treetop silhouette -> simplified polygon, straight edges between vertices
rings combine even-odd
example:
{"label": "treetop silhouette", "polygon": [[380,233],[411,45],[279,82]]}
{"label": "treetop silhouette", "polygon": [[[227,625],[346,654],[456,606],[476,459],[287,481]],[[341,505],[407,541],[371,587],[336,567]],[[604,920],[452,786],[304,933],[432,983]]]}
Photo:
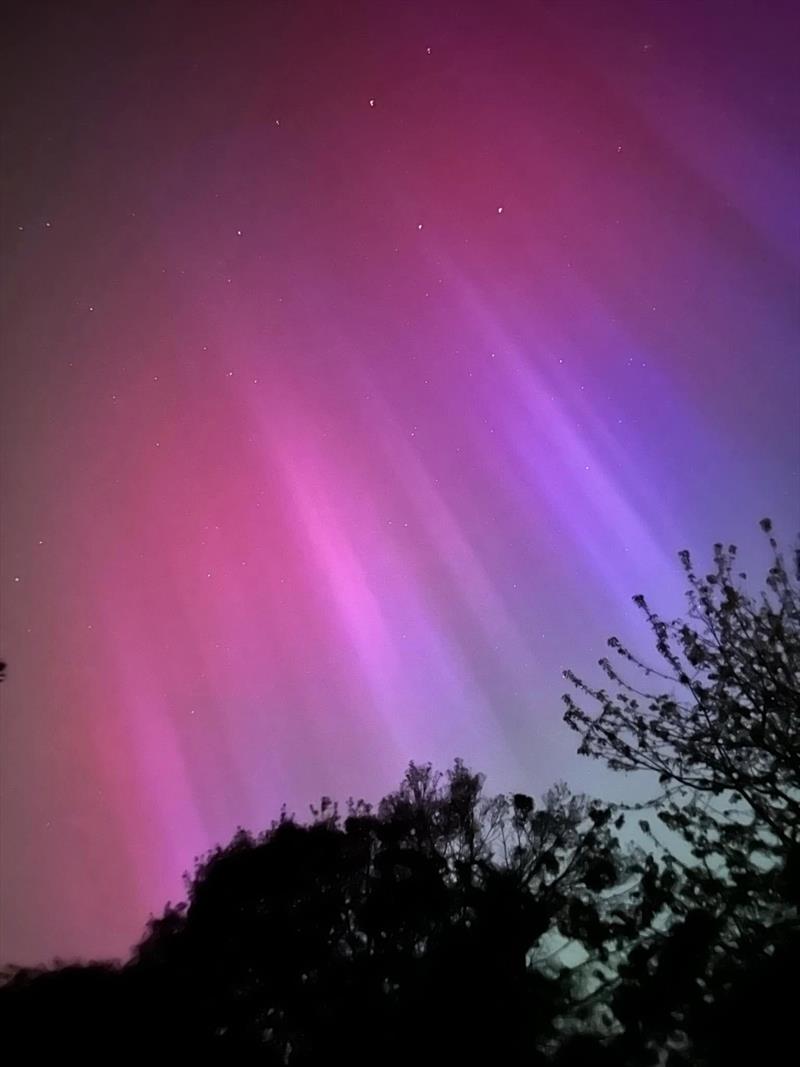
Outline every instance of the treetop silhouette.
{"label": "treetop silhouette", "polygon": [[[566,1067],[719,1066],[777,1057],[794,1034],[792,993],[800,960],[798,817],[800,810],[800,553],[789,567],[764,521],[773,559],[762,592],[749,594],[735,568],[735,548],[716,545],[712,573],[699,577],[687,553],[681,556],[690,588],[685,619],[664,622],[643,597],[635,598],[651,626],[658,661],[648,665],[613,638],[609,642],[622,666],[600,661],[611,688],[596,688],[567,672],[579,695],[599,708],[592,714],[566,695],[566,722],[581,735],[580,750],[619,771],[651,773],[659,787],[651,805],[606,804],[555,785],[539,802],[525,793],[487,795],[484,778],[457,760],[444,774],[411,762],[398,789],[374,806],[350,799],[344,810],[325,796],[304,823],[285,813],[262,834],[240,832],[200,860],[186,884],[187,899],[152,919],[128,962],[8,970],[0,995],[9,1042],[22,1042],[31,1056],[69,1052],[87,1059],[166,1054],[210,1062],[307,1065],[493,1063]],[[638,819],[638,842],[624,842],[620,836],[632,816]]]}

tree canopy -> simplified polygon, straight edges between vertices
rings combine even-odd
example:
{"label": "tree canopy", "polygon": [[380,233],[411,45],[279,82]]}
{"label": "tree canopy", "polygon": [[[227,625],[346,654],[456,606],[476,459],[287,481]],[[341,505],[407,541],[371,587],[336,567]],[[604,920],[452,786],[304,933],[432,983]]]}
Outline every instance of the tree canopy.
{"label": "tree canopy", "polygon": [[607,804],[555,785],[538,801],[525,793],[487,795],[484,779],[458,760],[444,773],[411,762],[399,787],[374,806],[350,799],[344,810],[325,796],[303,822],[285,812],[262,834],[244,832],[202,858],[186,883],[187,899],[152,919],[129,961],[8,970],[0,994],[8,1041],[21,1041],[30,1056],[69,1052],[85,1059],[158,1053],[213,1062],[306,1065],[488,1062],[565,1067],[719,1066],[773,1057],[791,1036],[793,999],[800,956],[800,737],[800,553],[788,565],[765,521],[772,559],[763,590],[749,594],[732,546],[715,545],[713,571],[700,577],[687,553],[681,555],[690,590],[686,618],[665,622],[642,596],[635,599],[652,629],[657,660],[648,664],[612,637],[615,660],[600,660],[610,686],[598,689],[567,671],[579,697],[565,696],[567,724],[581,735],[580,751],[619,771],[651,774],[657,794],[649,805]]}
{"label": "tree canopy", "polygon": [[800,927],[800,548],[788,564],[767,520],[761,521],[773,558],[760,593],[746,592],[746,575],[736,569],[736,546],[714,545],[713,571],[699,576],[687,551],[679,554],[689,584],[687,617],[667,623],[641,595],[635,599],[650,625],[658,658],[656,664],[644,662],[614,638],[609,641],[621,668],[606,658],[599,662],[612,687],[597,689],[566,672],[578,691],[599,705],[599,714],[588,714],[567,694],[566,722],[582,736],[580,752],[604,760],[614,770],[651,772],[661,788],[652,806],[659,821],[684,848],[664,848],[647,819],[639,824],[652,843],[652,860],[669,880],[670,894],[667,922],[628,954],[611,1002],[618,1022],[659,1046],[687,1047],[686,1056],[673,1052],[675,1062],[724,1064],[748,1050],[762,1058],[771,1048],[776,1055],[790,1037],[793,1020],[788,1000],[796,981]]}

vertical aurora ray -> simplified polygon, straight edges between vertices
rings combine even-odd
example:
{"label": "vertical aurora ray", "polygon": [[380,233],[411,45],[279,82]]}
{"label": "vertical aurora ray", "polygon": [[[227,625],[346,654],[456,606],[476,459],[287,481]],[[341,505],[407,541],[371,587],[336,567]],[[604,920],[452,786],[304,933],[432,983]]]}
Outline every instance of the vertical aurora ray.
{"label": "vertical aurora ray", "polygon": [[597,771],[578,762],[560,720],[561,667],[591,670],[610,631],[637,641],[642,634],[628,597],[643,590],[668,613],[681,605],[675,551],[733,539],[758,570],[757,518],[769,513],[787,537],[800,523],[798,258],[796,4],[733,4],[448,2],[332,5],[313,0],[298,4],[162,5],[17,5],[10,53],[2,64],[12,111],[5,123],[2,432],[1,637],[10,672],[1,694],[2,958],[30,962],[53,955],[124,953],[150,911],[181,894],[180,872],[239,825],[264,827],[284,801],[301,816],[319,794],[376,798],[395,785],[410,758],[446,764],[457,754],[489,774],[491,787],[540,791],[563,775],[578,789],[606,788]]}

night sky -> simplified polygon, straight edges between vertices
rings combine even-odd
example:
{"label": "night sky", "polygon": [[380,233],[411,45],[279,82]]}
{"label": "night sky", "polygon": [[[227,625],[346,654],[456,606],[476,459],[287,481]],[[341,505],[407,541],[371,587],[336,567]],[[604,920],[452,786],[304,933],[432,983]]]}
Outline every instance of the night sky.
{"label": "night sky", "polygon": [[2,697],[2,961],[127,953],[149,913],[182,895],[181,872],[238,826],[264,828],[284,801],[301,816],[321,793],[377,799],[398,782],[409,758],[446,765],[457,755],[489,775],[489,789],[541,792],[559,776],[590,792],[637,788],[574,756],[578,741],[561,722],[564,666],[591,676],[608,634],[643,638],[630,597],[643,591],[669,615],[681,607],[677,549],[706,553],[715,540],[736,541],[756,571],[764,560],[757,520],[769,514],[786,540],[800,527],[800,227],[800,10],[796,3],[686,0],[432,0],[71,3],[6,4],[2,226],[2,654],[10,666]]}

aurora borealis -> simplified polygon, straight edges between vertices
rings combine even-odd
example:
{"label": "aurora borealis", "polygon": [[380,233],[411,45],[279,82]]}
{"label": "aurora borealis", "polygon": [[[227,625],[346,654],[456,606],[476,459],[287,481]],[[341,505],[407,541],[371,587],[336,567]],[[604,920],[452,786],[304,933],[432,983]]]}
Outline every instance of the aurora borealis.
{"label": "aurora borealis", "polygon": [[380,797],[414,758],[446,765],[458,754],[501,788],[540,792],[559,776],[578,789],[600,788],[600,768],[574,758],[575,740],[561,722],[562,667],[590,672],[609,633],[638,637],[630,596],[643,590],[666,612],[680,609],[679,547],[703,554],[715,540],[734,540],[758,564],[762,514],[788,537],[800,527],[800,303],[798,7],[787,2],[659,0],[176,2],[15,4],[4,46],[2,345],[2,654],[10,666],[2,690],[2,961],[126,953],[150,913],[181,894],[180,872],[239,825],[264,827],[284,803],[301,814],[319,795]]}

